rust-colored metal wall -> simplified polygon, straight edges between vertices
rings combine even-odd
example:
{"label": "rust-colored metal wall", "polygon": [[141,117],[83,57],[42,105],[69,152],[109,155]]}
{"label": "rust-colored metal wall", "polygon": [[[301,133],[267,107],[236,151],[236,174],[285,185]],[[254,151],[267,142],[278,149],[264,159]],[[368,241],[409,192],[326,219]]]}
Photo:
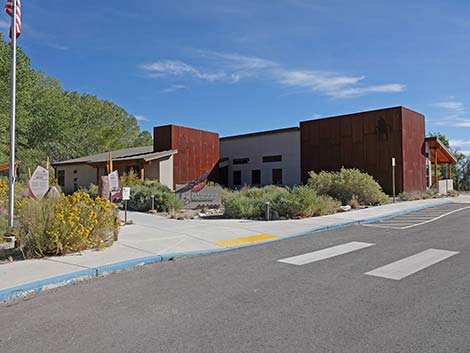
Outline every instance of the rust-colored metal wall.
{"label": "rust-colored metal wall", "polygon": [[426,168],[425,145],[425,117],[421,114],[402,107],[402,125],[403,147],[403,160],[404,182],[404,190],[408,192],[421,192],[426,190]]}
{"label": "rust-colored metal wall", "polygon": [[174,184],[184,184],[190,182],[199,178],[205,174],[211,173],[217,165],[219,158],[219,135],[216,133],[173,125],[154,127],[154,152],[175,149],[179,152],[174,156],[173,169]]}
{"label": "rust-colored metal wall", "polygon": [[[419,155],[422,151],[422,146],[424,142],[424,116],[400,107],[385,109],[301,122],[301,158],[302,180],[306,183],[309,171],[337,171],[342,167],[357,168],[372,175],[381,185],[386,193],[392,194],[392,174],[391,159],[396,157],[396,189],[397,193],[404,191],[417,191],[420,186],[424,186],[424,177],[421,182],[422,172],[415,172],[422,167],[425,172],[423,159]],[[404,168],[413,168],[412,172],[407,170],[405,178]]]}

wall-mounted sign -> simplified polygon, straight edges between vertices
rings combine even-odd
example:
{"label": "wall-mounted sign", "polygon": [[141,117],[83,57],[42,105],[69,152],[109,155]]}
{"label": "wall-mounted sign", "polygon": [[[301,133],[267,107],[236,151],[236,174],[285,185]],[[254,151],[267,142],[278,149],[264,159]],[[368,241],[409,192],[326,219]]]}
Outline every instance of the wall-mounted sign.
{"label": "wall-mounted sign", "polygon": [[130,200],[130,187],[123,187],[122,190],[122,200],[127,201],[125,200]]}
{"label": "wall-mounted sign", "polygon": [[35,170],[30,180],[29,179],[28,187],[30,196],[34,199],[42,199],[49,189],[49,171],[39,165]]}

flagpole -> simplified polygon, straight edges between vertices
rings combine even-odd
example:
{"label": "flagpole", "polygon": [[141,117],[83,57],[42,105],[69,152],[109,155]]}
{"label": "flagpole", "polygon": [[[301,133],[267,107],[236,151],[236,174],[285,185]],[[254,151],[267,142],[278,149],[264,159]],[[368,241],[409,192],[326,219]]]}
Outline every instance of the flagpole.
{"label": "flagpole", "polygon": [[9,177],[9,227],[12,228],[14,224],[14,189],[16,176],[15,163],[15,142],[16,116],[16,36],[17,26],[16,19],[17,15],[16,6],[17,5],[16,0],[12,0],[12,9],[13,9],[11,18],[12,22],[11,29],[11,46],[12,50],[11,69],[11,96],[10,119],[10,154]]}

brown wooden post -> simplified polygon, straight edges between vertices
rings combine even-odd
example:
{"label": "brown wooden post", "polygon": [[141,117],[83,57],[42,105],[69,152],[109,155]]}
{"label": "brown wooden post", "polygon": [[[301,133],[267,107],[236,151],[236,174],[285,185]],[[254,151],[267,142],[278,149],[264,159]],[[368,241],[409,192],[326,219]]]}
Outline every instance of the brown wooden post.
{"label": "brown wooden post", "polygon": [[435,187],[437,192],[439,188],[439,182],[438,171],[437,154],[437,147],[435,150]]}
{"label": "brown wooden post", "polygon": [[448,179],[452,179],[452,164],[450,163],[448,163]]}
{"label": "brown wooden post", "polygon": [[145,180],[145,163],[143,162],[141,162],[141,181],[144,182]]}

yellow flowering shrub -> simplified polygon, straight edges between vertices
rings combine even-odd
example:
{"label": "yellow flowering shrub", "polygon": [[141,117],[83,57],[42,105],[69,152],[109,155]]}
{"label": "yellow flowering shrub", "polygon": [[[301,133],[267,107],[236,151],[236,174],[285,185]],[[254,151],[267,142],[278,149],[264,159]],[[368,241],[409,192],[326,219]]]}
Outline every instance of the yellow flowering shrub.
{"label": "yellow flowering shrub", "polygon": [[25,257],[38,257],[50,255],[59,255],[89,249],[98,249],[111,245],[117,237],[118,225],[117,210],[113,204],[102,198],[92,199],[86,192],[77,192],[72,195],[40,200],[32,200],[23,204],[19,209],[19,219],[17,233],[21,248]]}

